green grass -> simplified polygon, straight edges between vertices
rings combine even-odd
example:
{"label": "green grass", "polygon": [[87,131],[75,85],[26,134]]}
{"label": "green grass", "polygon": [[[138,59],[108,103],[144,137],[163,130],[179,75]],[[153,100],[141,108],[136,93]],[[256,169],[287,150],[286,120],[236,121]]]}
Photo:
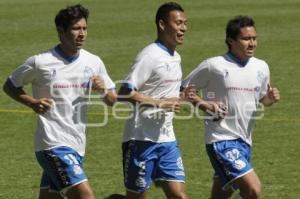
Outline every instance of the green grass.
{"label": "green grass", "polygon": [[[282,99],[280,103],[266,109],[264,118],[257,121],[254,133],[253,156],[253,165],[261,179],[263,187],[262,199],[294,199],[299,197],[300,193],[299,147],[300,111],[299,68],[300,36],[300,0],[256,0],[250,1],[228,0],[204,0],[200,1],[192,0],[178,1],[184,6],[188,20],[188,28],[185,44],[177,49],[183,60],[183,71],[185,76],[205,58],[217,55],[227,51],[224,42],[224,28],[228,19],[235,15],[242,14],[253,16],[257,25],[259,46],[255,56],[265,59],[270,65],[272,84],[281,90]],[[114,80],[120,80],[124,78],[137,52],[146,45],[155,39],[155,34],[154,16],[157,8],[163,1],[116,0],[112,2],[108,0],[86,0],[80,2],[90,8],[89,33],[86,49],[100,56],[104,61],[111,76]],[[66,5],[79,2],[68,0],[49,0],[45,1],[37,0],[1,0],[0,5],[0,41],[1,67],[0,80],[1,86],[9,74],[14,69],[28,57],[57,44],[57,37],[53,21],[54,16],[58,10]],[[36,198],[38,192],[41,170],[35,160],[33,149],[33,138],[35,126],[35,117],[33,113],[13,111],[14,110],[29,110],[10,99],[4,93],[0,91],[0,155],[1,159],[0,168],[0,199],[29,199]],[[98,199],[113,193],[124,193],[121,164],[121,142],[124,120],[117,120],[110,117],[108,125],[100,128],[88,128],[87,134],[88,142],[85,164],[86,171]],[[183,156],[187,178],[186,184],[188,193],[191,199],[204,199],[209,197],[211,183],[212,171],[204,149],[203,132],[202,122],[195,118],[187,121],[175,121],[175,128]],[[164,198],[161,190],[151,187],[148,198]],[[89,119],[96,121],[99,116],[91,115]]]}

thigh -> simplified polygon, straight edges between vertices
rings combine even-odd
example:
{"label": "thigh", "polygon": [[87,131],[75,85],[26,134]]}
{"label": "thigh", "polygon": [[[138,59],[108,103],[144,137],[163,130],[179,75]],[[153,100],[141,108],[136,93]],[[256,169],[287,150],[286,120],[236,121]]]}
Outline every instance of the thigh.
{"label": "thigh", "polygon": [[249,197],[256,196],[260,195],[261,189],[261,184],[259,178],[255,172],[254,170],[235,180],[234,184],[237,186],[240,191],[240,193],[242,196]]}
{"label": "thigh", "polygon": [[123,151],[123,164],[124,184],[127,190],[132,194],[136,193],[138,195],[146,191],[148,187],[152,184],[152,178],[155,167],[155,161],[157,157],[154,152],[155,150],[156,144],[154,143],[138,141],[128,141],[130,142],[123,143],[122,147]]}
{"label": "thigh", "polygon": [[71,187],[68,190],[67,189],[65,194],[68,198],[73,199],[71,198],[86,199],[94,199],[94,195],[92,190],[91,187],[87,181],[84,182],[79,184]]}
{"label": "thigh", "polygon": [[79,184],[88,180],[82,167],[82,157],[77,154],[73,149],[66,147],[58,147],[53,149],[36,152],[36,156],[39,163],[43,169],[43,175],[41,185],[41,187],[47,187],[51,190],[58,192],[63,192],[71,187]]}
{"label": "thigh", "polygon": [[211,191],[211,199],[230,199],[231,195],[233,194],[233,190],[232,189],[224,190],[222,188],[223,186],[219,178],[218,177],[214,177],[213,182],[213,183]]}
{"label": "thigh", "polygon": [[179,184],[184,183],[185,181],[185,173],[181,155],[178,147],[177,142],[169,142],[167,143],[161,143],[159,149],[158,157],[158,161],[155,175],[154,177],[155,181],[166,181],[179,182]]}
{"label": "thigh", "polygon": [[218,142],[206,145],[207,152],[210,159],[212,165],[215,171],[215,175],[218,176],[219,180],[222,185],[224,190],[229,189],[232,187],[235,189],[238,187],[233,186],[234,181],[239,178],[253,171],[250,161],[251,152],[250,150],[250,146],[241,140],[239,139],[237,140],[230,140]]}
{"label": "thigh", "polygon": [[64,199],[61,195],[61,194],[57,192],[53,192],[47,188],[41,188],[40,190],[38,199]]}

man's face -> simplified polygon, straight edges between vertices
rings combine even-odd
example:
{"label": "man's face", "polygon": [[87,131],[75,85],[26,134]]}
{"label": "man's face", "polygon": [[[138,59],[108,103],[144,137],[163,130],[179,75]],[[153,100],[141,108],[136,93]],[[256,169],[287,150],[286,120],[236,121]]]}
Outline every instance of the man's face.
{"label": "man's face", "polygon": [[162,26],[163,30],[166,35],[167,43],[173,47],[183,44],[184,38],[184,33],[186,32],[187,28],[187,20],[184,12],[183,12],[175,10],[173,12],[172,10],[169,14],[168,20],[166,22],[162,22]]}
{"label": "man's face", "polygon": [[64,29],[59,27],[58,29],[61,41],[61,44],[63,48],[71,53],[78,52],[83,46],[87,37],[87,23],[84,17],[70,26],[65,30]]}
{"label": "man's face", "polygon": [[244,27],[240,29],[240,33],[237,37],[236,39],[229,38],[228,41],[231,46],[231,47],[230,51],[237,57],[242,61],[244,61],[253,56],[257,45],[257,39],[256,41],[257,36],[256,32],[255,27],[251,26],[252,27]]}

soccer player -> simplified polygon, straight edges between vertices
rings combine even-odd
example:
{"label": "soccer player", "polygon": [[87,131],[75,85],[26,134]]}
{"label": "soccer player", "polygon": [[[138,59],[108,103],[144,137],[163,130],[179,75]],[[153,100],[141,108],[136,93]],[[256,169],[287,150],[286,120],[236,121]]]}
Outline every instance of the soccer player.
{"label": "soccer player", "polygon": [[[65,197],[72,199],[93,199],[94,196],[82,166],[86,143],[85,128],[86,111],[89,97],[91,90],[99,92],[99,98],[102,97],[107,104],[113,104],[116,99],[116,94],[114,90],[115,85],[107,74],[104,64],[99,57],[90,53],[82,48],[87,37],[87,22],[90,11],[81,5],[73,5],[59,11],[55,18],[56,28],[60,42],[58,45],[44,52],[29,58],[9,76],[4,86],[4,91],[12,98],[34,110],[38,115],[38,123],[35,136],[35,150],[36,158],[43,170],[40,187],[39,199],[57,199]],[[33,96],[29,95],[23,90],[23,86],[29,83],[32,84]]]}
{"label": "soccer player", "polygon": [[126,188],[126,196],[130,199],[142,199],[146,198],[148,187],[155,181],[157,185],[161,186],[167,198],[179,199],[183,199],[187,198],[184,184],[185,174],[180,153],[173,130],[172,120],[175,112],[180,111],[179,98],[179,92],[182,78],[181,61],[181,57],[175,50],[177,45],[183,44],[184,36],[187,29],[187,20],[183,8],[178,4],[174,2],[162,4],[157,11],[156,16],[157,37],[156,41],[145,47],[137,56],[131,69],[119,91],[119,98],[124,101],[128,101],[134,104],[133,116],[127,122],[125,126],[122,146],[123,154],[124,183]]}
{"label": "soccer player", "polygon": [[[251,155],[252,134],[255,114],[259,103],[269,107],[280,99],[279,89],[270,87],[270,79],[269,68],[266,62],[260,59],[253,57],[257,44],[257,35],[254,20],[247,16],[237,16],[229,21],[226,28],[226,43],[228,47],[228,52],[222,56],[218,56],[205,60],[186,77],[182,84],[188,88],[185,91],[186,97],[198,107],[208,113],[205,123],[205,139],[207,152],[215,172],[211,194],[212,199],[229,199],[235,189],[239,189],[240,195],[243,199],[253,199],[258,198],[261,192],[260,180],[251,165],[250,159]],[[196,95],[197,90],[203,90],[203,99]]]}

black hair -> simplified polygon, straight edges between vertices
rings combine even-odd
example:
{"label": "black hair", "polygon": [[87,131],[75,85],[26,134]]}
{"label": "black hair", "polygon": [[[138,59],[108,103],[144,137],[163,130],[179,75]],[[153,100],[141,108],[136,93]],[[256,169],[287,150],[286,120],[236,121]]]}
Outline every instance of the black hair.
{"label": "black hair", "polygon": [[236,39],[236,38],[240,32],[240,29],[244,27],[255,27],[255,23],[253,19],[251,17],[247,16],[236,16],[227,23],[226,32],[226,38],[229,38]]}
{"label": "black hair", "polygon": [[236,16],[230,20],[229,21],[227,24],[226,29],[226,43],[229,49],[230,49],[230,45],[227,40],[228,38],[232,38],[232,39],[236,40],[237,37],[240,33],[240,29],[244,27],[254,27],[255,29],[255,23],[253,19],[251,17],[247,16],[243,16],[239,15],[240,16]]}
{"label": "black hair", "polygon": [[178,11],[184,12],[184,10],[178,3],[174,2],[169,2],[162,4],[158,9],[156,14],[156,18],[155,21],[157,26],[158,26],[159,20],[167,21],[169,16],[169,14],[170,12],[175,10]]}
{"label": "black hair", "polygon": [[78,5],[68,6],[64,9],[61,9],[58,13],[55,18],[55,21],[56,27],[61,27],[66,30],[68,27],[82,18],[85,18],[86,22],[87,21],[89,14],[89,10],[81,5],[80,4],[76,4]]}

